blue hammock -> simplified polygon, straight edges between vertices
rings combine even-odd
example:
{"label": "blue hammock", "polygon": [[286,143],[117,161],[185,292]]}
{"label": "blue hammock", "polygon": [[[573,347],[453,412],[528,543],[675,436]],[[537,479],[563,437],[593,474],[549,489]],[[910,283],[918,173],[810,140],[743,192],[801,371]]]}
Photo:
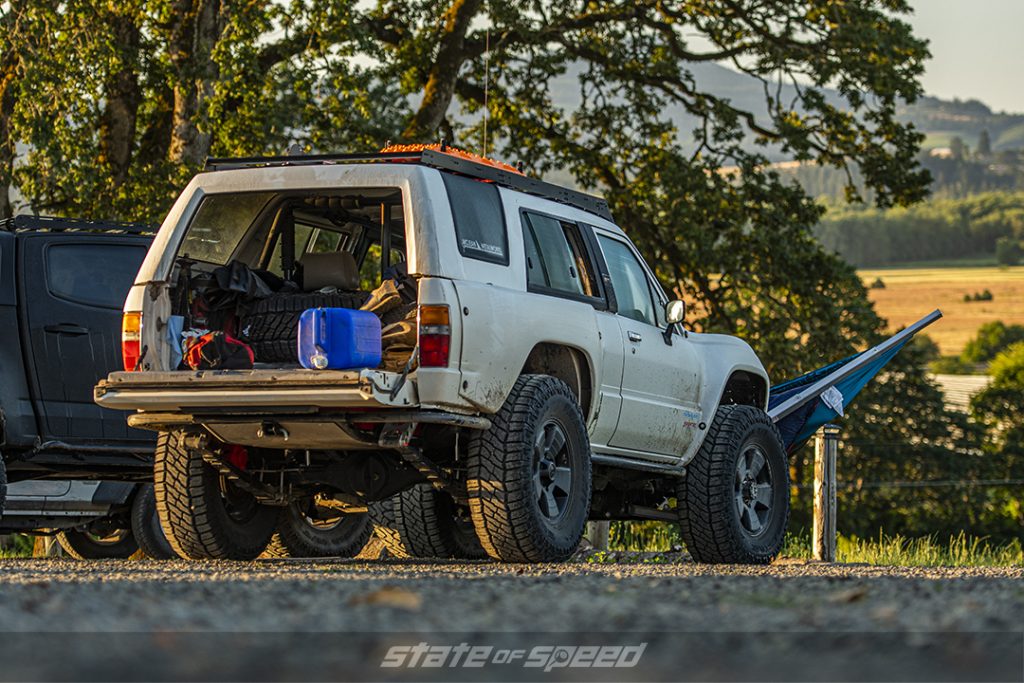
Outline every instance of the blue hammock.
{"label": "blue hammock", "polygon": [[788,453],[796,451],[822,426],[840,416],[856,395],[912,338],[919,331],[941,317],[941,312],[937,310],[874,347],[772,387],[769,394],[768,413],[778,427]]}

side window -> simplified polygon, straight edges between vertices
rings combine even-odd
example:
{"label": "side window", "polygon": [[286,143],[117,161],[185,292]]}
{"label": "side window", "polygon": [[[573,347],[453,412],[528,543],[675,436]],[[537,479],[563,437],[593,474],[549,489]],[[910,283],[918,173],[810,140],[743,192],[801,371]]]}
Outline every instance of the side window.
{"label": "side window", "polygon": [[527,260],[527,272],[528,286],[532,289],[550,290],[575,296],[595,297],[599,296],[592,269],[589,264],[582,237],[576,224],[529,212],[523,214],[523,234]]}
{"label": "side window", "polygon": [[644,269],[627,245],[622,242],[602,235],[597,235],[599,240],[614,289],[620,315],[656,326],[657,322],[651,291]]}
{"label": "side window", "polygon": [[307,253],[332,253],[338,251],[344,241],[346,236],[339,232],[331,230],[321,229],[316,229],[307,248]]}
{"label": "side window", "polygon": [[122,308],[146,253],[146,248],[139,246],[88,244],[55,244],[48,247],[46,252],[47,286],[52,295],[84,305],[117,310]]}
{"label": "side window", "polygon": [[452,210],[458,244],[463,256],[479,260],[508,265],[508,242],[503,210],[498,188],[493,184],[447,173],[442,173]]}

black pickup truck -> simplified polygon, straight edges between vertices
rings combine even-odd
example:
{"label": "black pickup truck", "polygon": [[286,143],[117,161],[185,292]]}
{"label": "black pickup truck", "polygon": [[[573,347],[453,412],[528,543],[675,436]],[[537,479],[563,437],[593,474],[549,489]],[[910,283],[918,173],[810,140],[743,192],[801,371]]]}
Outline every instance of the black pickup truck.
{"label": "black pickup truck", "polygon": [[[161,529],[152,487],[155,440],[152,432],[128,428],[125,413],[99,407],[93,400],[93,386],[112,371],[123,369],[121,334],[123,304],[151,242],[154,228],[137,225],[17,215],[0,223],[0,411],[0,534],[16,532],[54,533],[66,552],[81,559],[128,557],[140,548],[149,558],[162,559],[176,557]],[[272,557],[324,557],[346,552],[354,542],[360,548],[370,534],[369,524],[353,525],[310,519],[290,509],[279,520],[278,530],[265,553]]]}
{"label": "black pickup truck", "polygon": [[93,387],[98,379],[121,367],[120,340],[123,302],[151,242],[153,230],[145,226],[25,216],[0,221],[0,380],[0,532],[56,530],[60,544],[71,554],[80,558],[127,557],[140,546],[148,555],[169,556],[171,550],[160,532],[152,499],[152,465],[154,442],[151,433],[129,428],[122,412],[100,408],[93,401]]}

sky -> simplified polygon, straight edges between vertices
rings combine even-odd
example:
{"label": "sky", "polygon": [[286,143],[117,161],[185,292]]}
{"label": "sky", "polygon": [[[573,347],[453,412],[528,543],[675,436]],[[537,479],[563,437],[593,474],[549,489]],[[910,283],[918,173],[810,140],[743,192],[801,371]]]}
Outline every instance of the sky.
{"label": "sky", "polygon": [[915,12],[908,18],[918,35],[929,40],[932,59],[928,62],[923,80],[925,93],[945,98],[979,99],[996,111],[1024,113],[1024,0],[910,0]]}

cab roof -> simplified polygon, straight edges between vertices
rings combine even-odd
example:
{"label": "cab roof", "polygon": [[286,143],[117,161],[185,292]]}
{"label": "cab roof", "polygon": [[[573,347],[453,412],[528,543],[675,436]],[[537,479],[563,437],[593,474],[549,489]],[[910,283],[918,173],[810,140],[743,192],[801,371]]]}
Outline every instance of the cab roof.
{"label": "cab roof", "polygon": [[448,153],[442,144],[440,149],[431,149],[363,154],[338,154],[219,158],[209,158],[203,171],[218,171],[249,168],[349,164],[392,163],[420,165],[493,183],[503,187],[548,199],[583,210],[609,221],[614,222],[607,202],[602,198],[529,177],[515,171],[470,159],[463,155]]}

